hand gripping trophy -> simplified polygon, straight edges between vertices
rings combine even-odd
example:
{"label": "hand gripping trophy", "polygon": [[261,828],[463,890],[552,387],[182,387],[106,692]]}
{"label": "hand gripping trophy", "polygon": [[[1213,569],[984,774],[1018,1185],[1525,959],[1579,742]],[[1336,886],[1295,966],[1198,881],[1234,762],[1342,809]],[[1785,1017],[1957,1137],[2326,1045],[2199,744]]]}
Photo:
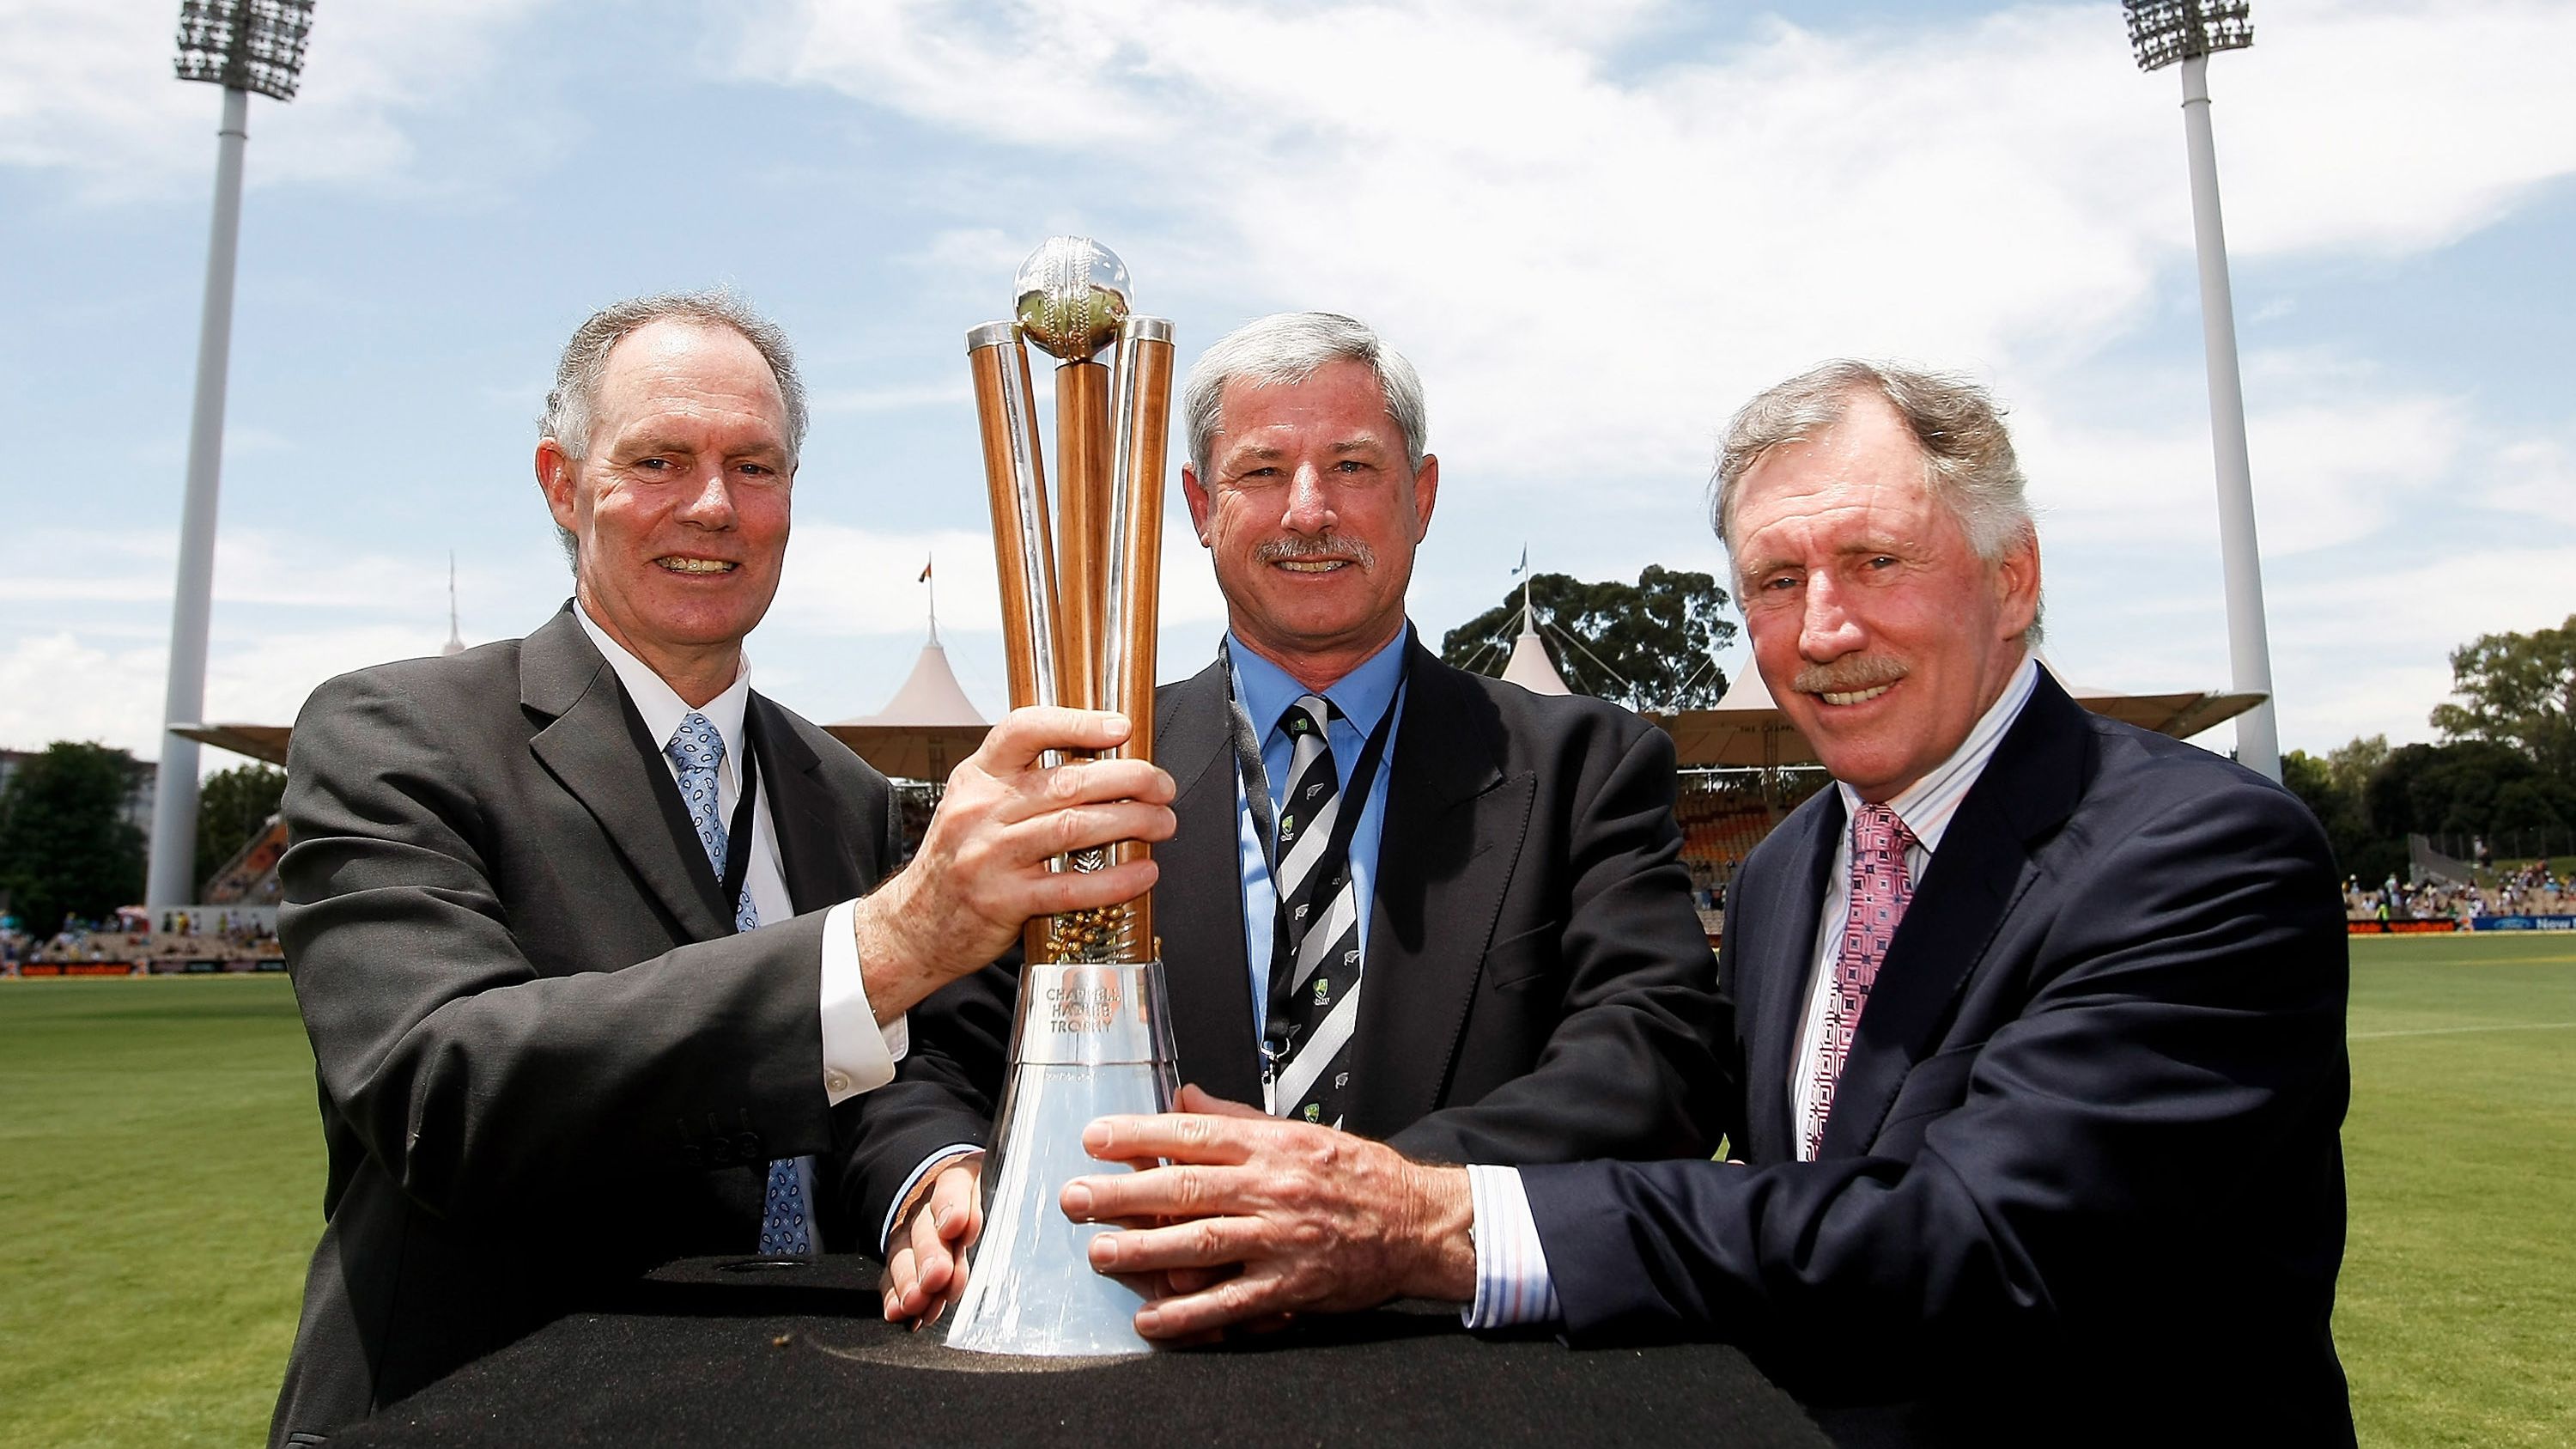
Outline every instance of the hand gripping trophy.
{"label": "hand gripping trophy", "polygon": [[[1039,704],[1123,711],[1135,728],[1121,755],[1151,758],[1164,472],[1174,349],[1168,320],[1130,315],[1128,273],[1117,257],[1088,238],[1054,237],[1032,254],[1016,277],[1015,321],[983,324],[967,333],[993,521],[1011,707]],[[1058,1356],[1145,1352],[1131,1324],[1141,1293],[1090,1269],[1086,1244],[1102,1227],[1070,1223],[1057,1204],[1064,1182],[1105,1167],[1083,1154],[1081,1131],[1098,1114],[1169,1111],[1176,1087],[1173,1046],[1148,898],[1034,921],[1027,926],[1009,1072],[984,1183],[986,1218],[946,1342],[981,1352]],[[1052,531],[1025,340],[1061,360],[1056,373],[1057,503]],[[1147,849],[1135,842],[1067,857],[1058,868],[1093,871]],[[1114,343],[1114,370],[1092,359]]]}

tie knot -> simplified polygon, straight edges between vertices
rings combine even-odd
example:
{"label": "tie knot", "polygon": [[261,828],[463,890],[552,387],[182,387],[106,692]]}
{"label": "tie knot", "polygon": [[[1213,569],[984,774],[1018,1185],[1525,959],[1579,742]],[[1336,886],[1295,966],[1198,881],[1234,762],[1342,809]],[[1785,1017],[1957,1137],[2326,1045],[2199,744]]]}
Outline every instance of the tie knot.
{"label": "tie knot", "polygon": [[1309,734],[1323,737],[1331,716],[1339,712],[1325,697],[1309,694],[1300,697],[1283,712],[1278,728],[1293,740]]}
{"label": "tie knot", "polygon": [[724,757],[725,743],[714,723],[701,713],[692,710],[680,723],[665,751],[681,769],[715,769]]}
{"label": "tie knot", "polygon": [[1853,846],[1856,859],[1896,857],[1918,841],[1900,816],[1885,804],[1864,804],[1853,816]]}

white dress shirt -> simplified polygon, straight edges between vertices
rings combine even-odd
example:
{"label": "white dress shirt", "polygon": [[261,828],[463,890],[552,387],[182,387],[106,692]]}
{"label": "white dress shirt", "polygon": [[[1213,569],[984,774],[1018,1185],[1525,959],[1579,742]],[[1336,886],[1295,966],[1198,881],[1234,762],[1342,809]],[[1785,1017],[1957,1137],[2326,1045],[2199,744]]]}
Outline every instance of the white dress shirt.
{"label": "white dress shirt", "polygon": [[[856,949],[852,899],[830,908],[823,927],[820,1002],[823,1085],[831,1104],[887,1084],[908,1044],[905,1018],[880,1029],[866,994],[864,974]],[[652,738],[667,745],[691,709],[667,682],[600,628],[584,606],[575,606],[576,619],[615,672]],[[782,874],[769,790],[761,790],[755,798],[752,842],[745,887],[764,925],[785,922],[795,914]],[[729,822],[741,789],[740,749],[749,693],[750,666],[747,653],[728,689],[694,711],[705,716],[726,743],[718,771],[718,818]],[[664,751],[661,758],[677,783],[678,767]]]}
{"label": "white dress shirt", "polygon": [[[1915,838],[1903,854],[1909,885],[1918,887],[1950,821],[2034,690],[2038,667],[2035,658],[2028,658],[1956,751],[1934,770],[1886,802]],[[1807,1160],[1809,1135],[1803,1128],[1814,1108],[1825,1037],[1823,1024],[1834,990],[1834,967],[1843,945],[1850,905],[1851,830],[1840,833],[1817,926],[1810,986],[1788,1082],[1799,1157]],[[1848,823],[1863,803],[1856,791],[1838,781]]]}
{"label": "white dress shirt", "polygon": [[[1560,1306],[1516,1168],[1470,1166],[1478,1286],[1466,1320],[1473,1329],[1555,1320]],[[1887,802],[1917,840],[1905,853],[1908,879],[1920,882],[1947,827],[2035,688],[2038,667],[2035,657],[2028,657],[1956,751],[1931,772]],[[1817,927],[1808,1002],[1789,1080],[1782,1085],[1792,1096],[1793,1122],[1802,1122],[1811,1104],[1822,1036],[1823,994],[1829,990],[1849,908],[1850,830],[1842,829]],[[1857,793],[1839,782],[1847,823],[1860,803]],[[1805,1134],[1801,1130],[1799,1151],[1803,1159]]]}

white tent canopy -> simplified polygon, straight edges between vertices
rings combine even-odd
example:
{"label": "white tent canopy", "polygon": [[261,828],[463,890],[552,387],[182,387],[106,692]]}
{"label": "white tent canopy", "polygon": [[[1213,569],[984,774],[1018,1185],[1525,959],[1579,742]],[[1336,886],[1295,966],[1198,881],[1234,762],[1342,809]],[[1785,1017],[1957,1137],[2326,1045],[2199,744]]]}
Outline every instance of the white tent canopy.
{"label": "white tent canopy", "polygon": [[881,712],[826,726],[827,731],[889,777],[944,782],[951,768],[978,747],[990,726],[960,688],[944,650],[934,635],[925,645],[910,674]]}
{"label": "white tent canopy", "polygon": [[1529,626],[1526,617],[1523,630],[1518,636],[1501,678],[1541,695],[1566,695],[1571,692],[1553,665],[1539,636]]}

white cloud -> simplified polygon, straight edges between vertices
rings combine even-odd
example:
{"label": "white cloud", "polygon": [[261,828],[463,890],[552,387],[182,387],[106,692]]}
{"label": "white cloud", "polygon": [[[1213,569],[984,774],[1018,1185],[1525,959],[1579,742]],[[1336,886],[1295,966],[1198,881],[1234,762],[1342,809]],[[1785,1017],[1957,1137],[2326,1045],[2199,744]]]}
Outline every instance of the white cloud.
{"label": "white cloud", "polygon": [[[1108,239],[1161,286],[1223,293],[1242,312],[1315,304],[1368,315],[1435,378],[1435,443],[1485,476],[1691,475],[1703,468],[1711,433],[1729,401],[1824,354],[1900,355],[2013,372],[2083,358],[2134,319],[2191,244],[2170,76],[2139,77],[2108,6],[2016,9],[1938,31],[1918,26],[1828,35],[1773,21],[1742,46],[1619,74],[1621,51],[1669,9],[1524,6],[1500,16],[1450,3],[1340,7],[1087,0],[978,10],[888,1],[773,5],[744,27],[741,74],[831,88],[965,135],[1065,158],[1076,185],[1116,176],[1125,207],[1179,216],[1167,235]],[[2531,4],[2407,5],[2275,0],[2256,50],[2221,61],[2222,141],[2238,255],[2415,248],[2452,239],[2576,162],[2576,105],[2550,59],[2576,48],[2576,10]],[[970,227],[941,237],[933,262],[1003,275],[1028,243]]]}
{"label": "white cloud", "polygon": [[2486,477],[2473,496],[2487,508],[2526,514],[2564,524],[2576,520],[2576,451],[2564,439],[2541,437],[2514,440],[2495,448],[2485,467]]}
{"label": "white cloud", "polygon": [[[202,191],[211,175],[221,90],[174,79],[176,6],[95,3],[91,0],[0,0],[0,53],[10,56],[11,82],[0,90],[0,165],[66,171],[81,194],[97,201]],[[249,182],[383,183],[409,167],[417,152],[406,126],[443,97],[474,85],[510,28],[549,0],[443,0],[437,5],[322,5],[314,19],[298,94],[288,105],[253,96],[249,124],[255,160],[245,171]],[[542,149],[542,137],[529,135],[515,144]]]}

